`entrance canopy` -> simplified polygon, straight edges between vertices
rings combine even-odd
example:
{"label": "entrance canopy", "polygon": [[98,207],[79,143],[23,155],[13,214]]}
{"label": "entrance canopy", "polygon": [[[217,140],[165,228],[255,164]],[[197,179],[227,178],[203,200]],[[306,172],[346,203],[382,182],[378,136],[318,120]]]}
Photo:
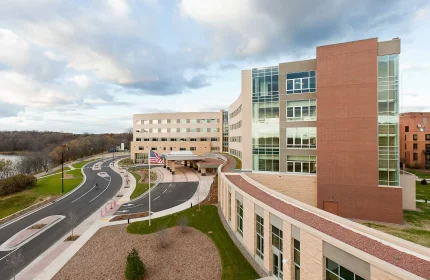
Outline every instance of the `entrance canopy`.
{"label": "entrance canopy", "polygon": [[198,161],[205,160],[205,158],[206,157],[193,154],[191,151],[173,151],[169,153],[164,153],[160,156],[164,159],[170,161]]}

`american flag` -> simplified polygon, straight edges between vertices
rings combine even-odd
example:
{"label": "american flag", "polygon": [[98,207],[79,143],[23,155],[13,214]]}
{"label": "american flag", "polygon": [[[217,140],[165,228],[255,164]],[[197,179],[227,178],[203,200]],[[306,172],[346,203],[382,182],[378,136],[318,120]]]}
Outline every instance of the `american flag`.
{"label": "american flag", "polygon": [[164,163],[162,159],[160,158],[158,154],[151,150],[150,151],[150,163],[153,164],[162,164]]}

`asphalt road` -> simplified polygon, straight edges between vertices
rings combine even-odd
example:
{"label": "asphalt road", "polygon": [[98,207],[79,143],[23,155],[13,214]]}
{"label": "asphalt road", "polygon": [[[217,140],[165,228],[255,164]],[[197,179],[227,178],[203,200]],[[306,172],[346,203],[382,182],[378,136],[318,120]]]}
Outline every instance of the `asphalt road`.
{"label": "asphalt road", "polygon": [[[16,233],[22,230],[45,217],[53,215],[63,215],[68,217],[70,212],[74,212],[77,217],[76,225],[78,225],[93,213],[98,210],[110,199],[115,196],[121,187],[122,183],[121,176],[110,168],[109,165],[113,159],[104,160],[100,170],[92,170],[93,165],[100,160],[98,160],[85,165],[84,172],[87,178],[85,183],[78,189],[66,197],[53,203],[46,207],[6,226],[0,225],[0,244],[2,244]],[[16,274],[20,271],[71,230],[66,218],[49,228],[44,232],[27,243],[21,246],[20,249],[23,255],[23,262],[16,270]],[[12,269],[6,265],[7,256],[12,251],[0,251],[0,279],[8,280],[12,278]],[[103,178],[98,176],[98,172],[105,172],[110,176]],[[96,181],[98,184],[98,189],[94,188]],[[59,182],[59,188],[61,188],[61,182]]]}
{"label": "asphalt road", "polygon": [[[188,200],[193,196],[197,189],[199,182],[173,182],[171,183],[159,183],[156,187],[151,190],[151,212],[158,212],[178,205]],[[140,198],[129,203],[122,205],[117,211],[114,215],[147,212],[149,209],[149,195],[148,193]]]}

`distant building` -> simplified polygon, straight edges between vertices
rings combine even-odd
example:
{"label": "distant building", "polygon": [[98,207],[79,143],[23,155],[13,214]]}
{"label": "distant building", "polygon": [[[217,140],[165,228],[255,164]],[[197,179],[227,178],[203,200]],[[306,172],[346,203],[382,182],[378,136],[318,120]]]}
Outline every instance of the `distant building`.
{"label": "distant building", "polygon": [[426,169],[430,169],[430,123],[429,125],[430,117],[430,112],[411,112],[400,114],[400,161],[407,167],[414,167]]}

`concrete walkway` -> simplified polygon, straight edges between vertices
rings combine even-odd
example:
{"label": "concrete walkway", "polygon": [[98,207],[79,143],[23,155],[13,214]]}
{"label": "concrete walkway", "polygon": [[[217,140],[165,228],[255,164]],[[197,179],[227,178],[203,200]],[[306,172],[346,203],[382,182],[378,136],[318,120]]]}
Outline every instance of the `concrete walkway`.
{"label": "concrete walkway", "polygon": [[[34,267],[38,267],[40,272],[35,278],[33,272],[33,278],[28,278],[31,275],[32,268],[29,268],[25,275],[27,278],[16,278],[19,279],[26,279],[47,280],[52,278],[85,244],[97,231],[99,228],[109,226],[128,223],[125,221],[109,222],[109,221],[120,204],[119,204],[111,210],[109,208],[103,217],[100,217],[100,213],[95,213],[89,218],[81,224],[82,228],[86,228],[86,230],[78,239],[67,246],[61,243],[70,243],[68,242],[58,242],[57,247],[51,249],[46,254],[44,258],[35,263]],[[209,193],[211,185],[213,181],[213,176],[203,176],[199,175],[196,175],[199,181],[199,186],[196,192],[191,199],[169,209],[154,213],[151,218],[153,219],[165,216],[179,212],[189,208],[191,204],[196,205],[207,197]],[[167,170],[161,167],[156,169],[164,176],[168,174],[161,170]],[[132,222],[146,220],[150,218],[148,217],[133,219]],[[169,177],[163,177],[163,181],[166,181]],[[61,246],[62,250],[57,249]],[[133,177],[131,174],[129,176]]]}

